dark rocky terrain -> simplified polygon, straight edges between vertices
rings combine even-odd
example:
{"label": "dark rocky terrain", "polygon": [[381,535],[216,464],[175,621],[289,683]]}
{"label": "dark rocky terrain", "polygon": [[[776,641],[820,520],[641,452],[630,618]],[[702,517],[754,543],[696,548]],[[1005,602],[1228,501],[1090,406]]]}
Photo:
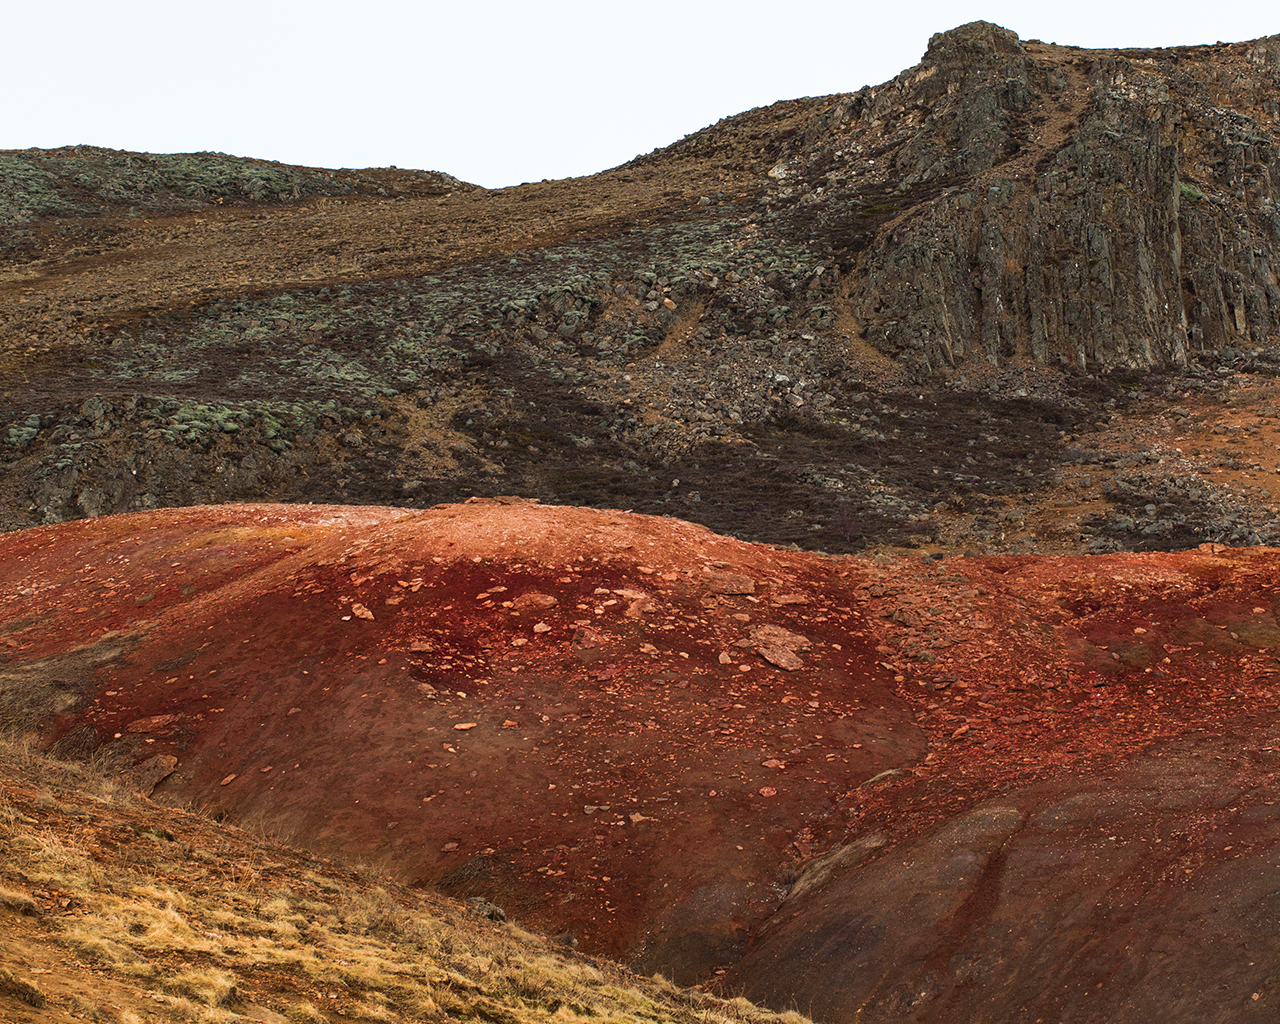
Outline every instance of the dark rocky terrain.
{"label": "dark rocky terrain", "polygon": [[752,539],[832,550],[1110,550],[1273,539],[1274,444],[1248,448],[1213,437],[1170,445],[1164,426],[1212,429],[1234,402],[1242,428],[1271,427],[1277,313],[1279,40],[1160,50],[1094,51],[1042,44],[980,22],[935,36],[921,64],[881,87],[753,109],[595,177],[484,191],[439,174],[392,170],[325,172],[203,154],[175,158],[79,149],[0,155],[4,271],[0,272],[0,479],[6,528],[142,508],[220,501],[269,500],[427,505],[472,495],[519,494],[568,503],[677,515]]}

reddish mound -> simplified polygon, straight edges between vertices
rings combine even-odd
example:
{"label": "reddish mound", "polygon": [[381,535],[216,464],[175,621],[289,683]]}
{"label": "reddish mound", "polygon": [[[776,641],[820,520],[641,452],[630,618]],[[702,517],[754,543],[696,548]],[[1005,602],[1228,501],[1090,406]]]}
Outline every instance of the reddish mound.
{"label": "reddish mound", "polygon": [[[814,908],[862,856],[888,842],[927,844],[927,829],[996,795],[1025,792],[1023,815],[1077,792],[1085,768],[1108,773],[1109,785],[1151,791],[1150,772],[1126,760],[1159,741],[1226,731],[1246,738],[1275,725],[1276,551],[1251,549],[1077,559],[1002,558],[875,563],[751,546],[676,520],[520,503],[480,502],[417,513],[371,508],[241,506],[147,513],[42,528],[0,538],[8,674],[68,691],[50,738],[70,750],[108,740],[153,781],[178,762],[156,794],[267,825],[298,843],[388,865],[408,877],[491,898],[524,920],[577,935],[585,948],[634,955],[643,966],[687,979],[739,957],[812,853],[857,834],[863,843],[806,878],[793,927],[833,928]],[[784,942],[783,914],[738,984],[785,1003],[812,948]],[[828,1017],[869,998],[852,980]],[[921,930],[959,927],[945,914],[920,919]],[[1067,898],[1067,888],[1031,888],[1040,899]]]}
{"label": "reddish mound", "polygon": [[296,842],[390,865],[399,873],[498,900],[523,919],[576,934],[587,949],[639,953],[646,964],[683,977],[734,957],[779,899],[779,872],[829,816],[836,799],[874,774],[923,756],[925,740],[879,666],[860,613],[830,605],[843,563],[749,546],[679,521],[575,509],[485,503],[406,515],[396,510],[246,506],[134,515],[32,531],[3,538],[11,642],[25,660],[68,654],[92,638],[118,652],[58,723],[58,736],[76,738],[85,730],[129,748],[134,758],[175,755],[179,766],[158,793],[268,825]]}

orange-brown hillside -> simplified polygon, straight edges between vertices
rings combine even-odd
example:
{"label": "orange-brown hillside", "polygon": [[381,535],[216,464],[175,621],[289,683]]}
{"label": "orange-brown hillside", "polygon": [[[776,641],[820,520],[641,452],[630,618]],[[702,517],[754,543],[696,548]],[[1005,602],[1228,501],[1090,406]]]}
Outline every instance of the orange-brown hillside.
{"label": "orange-brown hillside", "polygon": [[[385,508],[226,506],[144,513],[24,531],[0,539],[5,679],[57,712],[44,733],[57,750],[80,753],[102,745],[136,765],[133,778],[160,798],[263,824],[297,845],[384,865],[406,879],[490,899],[521,920],[686,981],[727,969],[734,984],[780,1005],[794,999],[799,964],[820,962],[809,946],[785,946],[788,927],[834,929],[826,893],[919,855],[975,866],[947,877],[960,902],[995,900],[1021,926],[1078,890],[1069,866],[1054,877],[984,872],[994,849],[964,847],[992,834],[956,823],[996,820],[1003,865],[1042,809],[1085,792],[1121,793],[1139,809],[1106,826],[1117,844],[1162,814],[1205,823],[1276,802],[1269,737],[1276,723],[1276,551],[1253,549],[1062,559],[1015,557],[871,562],[750,545],[674,519],[498,500],[412,512]],[[959,985],[937,966],[971,945],[1000,947],[999,936],[970,931],[951,909],[911,919],[917,941],[941,934],[955,948],[940,960],[877,948],[908,985],[925,966],[944,995]],[[888,995],[828,951],[843,982],[814,1014],[837,1020]],[[1125,883],[1153,893],[1176,881],[1163,849],[1125,867]],[[1172,787],[1194,767],[1186,801],[1161,804],[1160,758]],[[985,990],[961,986],[965,1002],[936,1003],[934,1020],[983,1003]],[[1267,850],[1264,817],[1243,849]],[[1214,847],[1183,872],[1229,856]]]}

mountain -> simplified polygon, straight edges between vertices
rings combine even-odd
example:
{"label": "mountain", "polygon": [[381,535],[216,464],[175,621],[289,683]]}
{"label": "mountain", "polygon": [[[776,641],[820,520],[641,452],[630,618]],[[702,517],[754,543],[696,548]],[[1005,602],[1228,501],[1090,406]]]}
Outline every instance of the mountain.
{"label": "mountain", "polygon": [[[0,748],[0,1014],[33,1021],[42,1013],[233,1020],[598,1018],[770,1020],[738,996],[820,1021],[1231,1020],[1268,1012],[1275,958],[1277,543],[1277,109],[1280,38],[1162,50],[1087,50],[1041,43],[980,22],[934,36],[921,64],[881,87],[750,110],[600,175],[487,191],[437,171],[307,169],[212,153],[156,156],[85,147],[0,153],[0,732],[17,738]],[[604,957],[667,980],[642,984]]]}
{"label": "mountain", "polygon": [[877,89],[780,103],[729,118],[673,145],[592,177],[484,191],[433,171],[317,171],[209,154],[155,156],[82,148],[0,154],[4,260],[0,292],[0,484],[6,529],[160,506],[268,500],[418,505],[505,494],[679,516],[749,539],[823,549],[1074,553],[1274,540],[1272,445],[1251,443],[1273,414],[1267,390],[1275,372],[1277,39],[1162,50],[1091,51],[1030,41],[978,22],[934,37],[921,64]]}

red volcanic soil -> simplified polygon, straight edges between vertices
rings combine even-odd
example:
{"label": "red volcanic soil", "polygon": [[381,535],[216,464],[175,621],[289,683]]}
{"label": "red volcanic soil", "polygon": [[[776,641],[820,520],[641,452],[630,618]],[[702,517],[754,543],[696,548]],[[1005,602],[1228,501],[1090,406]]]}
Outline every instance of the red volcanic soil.
{"label": "red volcanic soil", "polygon": [[25,661],[66,656],[90,643],[110,657],[51,734],[84,743],[84,729],[141,759],[171,754],[178,765],[155,795],[264,824],[295,843],[389,866],[399,874],[494,899],[523,920],[576,935],[584,949],[639,955],[651,967],[683,977],[739,955],[752,928],[777,905],[783,865],[811,847],[841,796],[872,775],[923,758],[926,741],[877,656],[861,614],[821,593],[853,563],[777,553],[674,520],[527,504],[483,503],[418,512],[365,508],[242,506],[159,512],[75,523],[2,537],[8,648]]}
{"label": "red volcanic soil", "polygon": [[[918,885],[955,892],[919,924],[937,934],[903,966],[878,945],[885,969],[935,994],[915,1019],[967,1019],[983,989],[952,974],[984,901],[1070,900],[1071,876],[1057,883],[1000,875],[1035,816],[1073,796],[1134,790],[1140,808],[1195,817],[1200,803],[1162,809],[1159,758],[1174,750],[1210,802],[1234,786],[1217,815],[1268,805],[1277,686],[1276,550],[1215,548],[1178,554],[876,562],[751,546],[678,520],[496,500],[426,510],[252,505],[160,511],[63,524],[0,537],[0,674],[56,702],[46,741],[68,752],[105,746],[130,760],[158,798],[261,824],[301,846],[384,865],[405,878],[496,901],[521,920],[686,981],[750,958],[725,979],[735,987],[836,1020],[879,1006],[890,1019],[904,997],[842,960],[868,948],[871,923],[835,953],[787,930],[839,932],[851,906],[829,896],[843,885],[875,885],[856,899],[900,900],[897,929],[921,898],[891,850],[952,864],[961,849],[973,869]],[[826,1003],[802,1002],[800,962],[846,974]],[[1105,826],[1114,837],[1149,820],[1136,810]],[[1144,855],[1157,887],[1166,863]]]}

